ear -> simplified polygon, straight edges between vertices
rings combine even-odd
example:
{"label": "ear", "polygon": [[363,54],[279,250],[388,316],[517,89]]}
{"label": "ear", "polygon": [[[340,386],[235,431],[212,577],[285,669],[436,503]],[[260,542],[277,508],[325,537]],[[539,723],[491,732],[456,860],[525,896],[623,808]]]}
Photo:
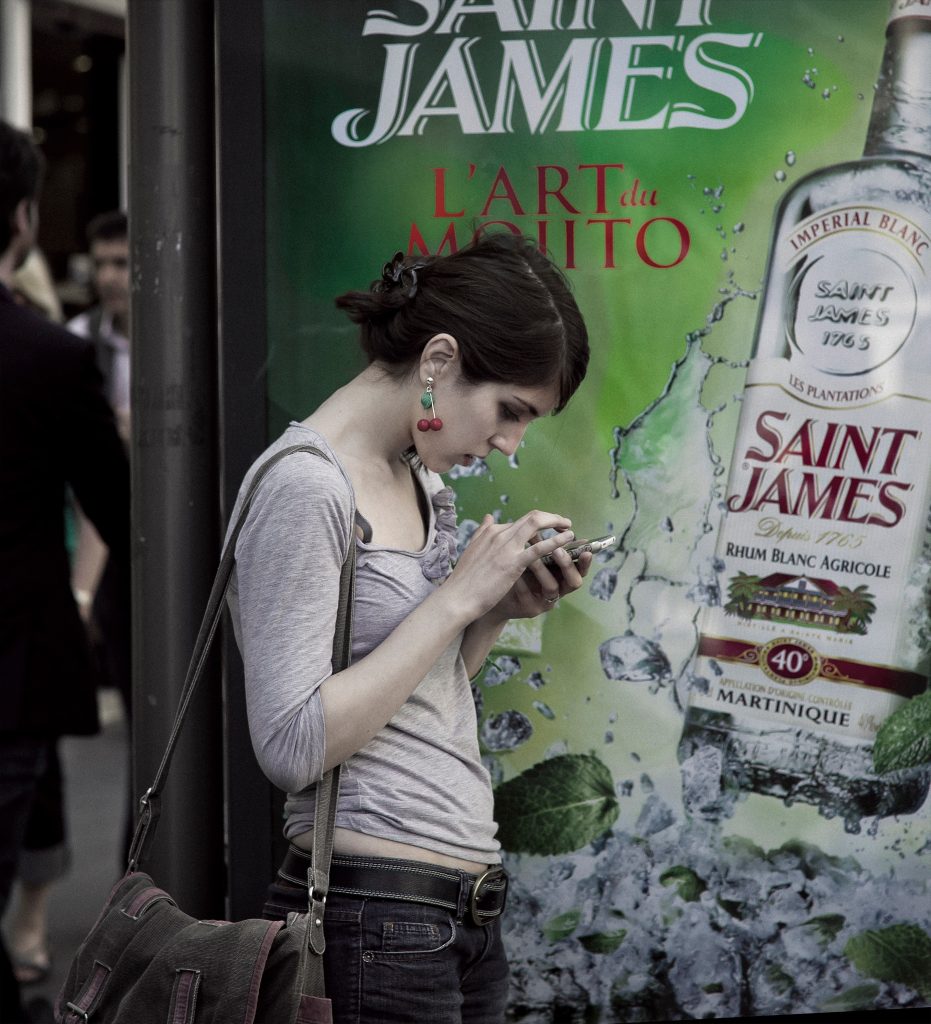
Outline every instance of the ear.
{"label": "ear", "polygon": [[422,351],[419,363],[419,373],[422,384],[428,376],[438,380],[445,375],[452,373],[457,375],[459,358],[459,345],[452,335],[443,333],[432,336]]}

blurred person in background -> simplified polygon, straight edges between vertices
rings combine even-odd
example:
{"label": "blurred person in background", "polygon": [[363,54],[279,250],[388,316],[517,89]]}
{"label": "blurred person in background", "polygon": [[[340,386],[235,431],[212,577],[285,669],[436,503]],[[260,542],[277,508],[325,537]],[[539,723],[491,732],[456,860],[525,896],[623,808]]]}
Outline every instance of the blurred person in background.
{"label": "blurred person in background", "polygon": [[121,435],[128,440],[130,401],[130,280],[128,226],[126,214],[121,211],[111,211],[95,217],[88,226],[87,235],[92,266],[93,284],[99,303],[67,323],[68,329],[94,342],[98,364],[105,379],[107,395],[116,416]]}
{"label": "blurred person in background", "polygon": [[[92,281],[98,303],[67,323],[68,329],[91,341],[120,434],[128,450],[130,431],[130,276],[128,222],[125,212],[114,210],[97,215],[86,228],[92,268]],[[127,722],[131,716],[131,609],[130,576],[119,559],[108,558],[107,547],[92,523],[78,507],[77,543],[72,578],[78,605],[93,637],[102,686],[119,692]],[[135,802],[130,792],[121,855],[125,861],[131,839]]]}
{"label": "blurred person in background", "polygon": [[[52,745],[63,734],[90,735],[98,730],[96,680],[86,634],[74,598],[61,515],[68,487],[109,547],[111,558],[129,570],[129,466],[91,345],[16,302],[12,294],[13,276],[34,246],[38,229],[37,203],[43,158],[26,134],[0,121],[0,492],[4,496],[0,508],[0,916],[6,908],[28,821]],[[28,1021],[5,943],[0,938],[0,1021]]]}
{"label": "blurred person in background", "polygon": [[[99,215],[89,223],[87,234],[93,271],[93,284],[99,303],[67,323],[68,329],[92,342],[98,366],[104,378],[106,392],[121,436],[128,448],[130,427],[130,287],[128,224],[125,212],[113,211]],[[74,589],[83,616],[90,626],[97,645],[103,685],[119,691],[128,717],[131,701],[130,585],[128,577],[118,571],[120,567],[107,559],[107,547],[88,518],[78,508],[78,539],[73,572]]]}
{"label": "blurred person in background", "polygon": [[[62,777],[57,743],[50,743],[44,772],[38,784],[20,855],[17,894],[9,927],[10,948],[16,979],[22,985],[42,983],[48,975],[51,963],[47,930],[47,907],[52,885],[66,874],[71,856],[67,840]],[[55,323],[62,323],[62,308],[47,261],[41,251],[34,247],[23,263],[13,274],[11,292],[15,301]],[[67,549],[72,554],[75,546],[75,517],[70,496],[63,508]]]}

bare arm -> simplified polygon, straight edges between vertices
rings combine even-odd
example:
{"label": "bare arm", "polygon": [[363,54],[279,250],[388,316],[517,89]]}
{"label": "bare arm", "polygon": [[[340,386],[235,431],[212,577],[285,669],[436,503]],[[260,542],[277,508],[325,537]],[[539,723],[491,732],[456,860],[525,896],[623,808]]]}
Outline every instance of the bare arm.
{"label": "bare arm", "polygon": [[[535,510],[514,523],[497,525],[487,516],[448,580],[425,600],[367,657],[324,681],[320,689],[327,735],[325,770],[343,761],[366,745],[401,707],[452,640],[464,630],[463,655],[470,674],[480,666],[508,618],[506,597],[514,588],[530,587],[520,579],[539,558],[569,541],[573,535],[566,529],[550,538],[530,544],[541,529],[562,527],[569,522],[560,516]],[[557,596],[560,589],[552,574],[542,569],[554,584]],[[541,596],[540,611],[548,605]]]}
{"label": "bare arm", "polygon": [[[297,454],[276,465],[260,487],[237,544],[237,578],[233,596],[239,640],[246,669],[246,701],[253,746],[264,772],[277,787],[295,793],[316,781],[327,767],[351,757],[388,723],[447,647],[471,624],[499,604],[530,563],[569,539],[568,519],[537,511],[512,524],[482,523],[449,578],[406,616],[388,627],[384,641],[343,672],[332,674],[331,659],[341,561],[351,540],[351,496],[337,468],[311,455]],[[544,542],[529,543],[545,528],[565,530]]]}
{"label": "bare arm", "polygon": [[89,616],[95,593],[101,577],[108,550],[93,525],[80,508],[76,507],[77,539],[71,574],[72,587],[82,618],[86,621]]}

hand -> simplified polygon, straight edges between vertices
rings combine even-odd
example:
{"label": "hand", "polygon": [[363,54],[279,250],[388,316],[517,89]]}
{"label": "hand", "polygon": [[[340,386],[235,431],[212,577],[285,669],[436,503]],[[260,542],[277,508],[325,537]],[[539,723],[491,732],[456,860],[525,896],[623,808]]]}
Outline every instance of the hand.
{"label": "hand", "polygon": [[85,589],[76,588],[71,591],[81,619],[84,625],[88,626],[91,620],[93,603],[93,595],[90,591]]}
{"label": "hand", "polygon": [[[564,550],[555,555],[560,570],[567,568],[567,580],[563,583],[539,561],[545,555],[555,552],[573,539],[570,520],[556,514],[535,510],[511,523],[497,524],[489,514],[485,516],[443,588],[447,596],[458,597],[466,606],[467,621],[472,622],[494,609],[514,591],[515,595],[505,606],[521,616],[538,614],[554,603],[562,588],[575,589],[581,584],[581,576]],[[558,531],[545,539],[540,536],[543,530]],[[510,617],[502,608],[500,618]]]}
{"label": "hand", "polygon": [[553,552],[553,565],[548,567],[538,560],[532,563],[497,605],[493,608],[491,613],[503,619],[518,618],[531,618],[552,610],[560,597],[568,595],[581,587],[583,580],[588,573],[593,559],[592,552],[586,552],[575,562],[564,548],[560,547]]}

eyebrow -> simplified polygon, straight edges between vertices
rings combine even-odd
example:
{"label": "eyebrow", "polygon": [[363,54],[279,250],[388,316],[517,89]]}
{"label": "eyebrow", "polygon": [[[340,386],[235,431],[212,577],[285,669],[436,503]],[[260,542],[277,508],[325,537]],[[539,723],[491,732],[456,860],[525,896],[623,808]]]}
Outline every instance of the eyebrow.
{"label": "eyebrow", "polygon": [[516,395],[512,395],[513,399],[525,407],[534,418],[539,418],[540,414],[534,405]]}

